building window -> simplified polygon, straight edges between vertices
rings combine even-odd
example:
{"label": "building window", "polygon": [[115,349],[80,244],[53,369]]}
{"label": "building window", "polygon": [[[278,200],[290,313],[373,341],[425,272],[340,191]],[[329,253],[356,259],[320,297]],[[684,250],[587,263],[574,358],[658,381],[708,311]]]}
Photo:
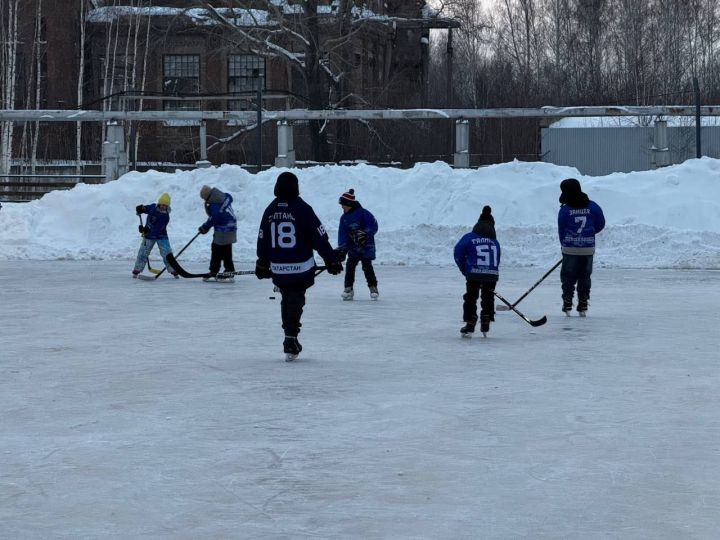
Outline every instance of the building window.
{"label": "building window", "polygon": [[266,82],[265,77],[265,59],[259,56],[243,54],[245,55],[230,55],[228,58],[228,93],[248,93],[248,98],[228,101],[228,110],[246,110],[249,108],[255,108],[250,106],[250,92],[255,92],[257,89],[257,82],[259,79],[264,90]]}
{"label": "building window", "polygon": [[100,57],[100,70],[98,80],[99,85],[98,92],[105,102],[105,108],[108,110],[120,110],[122,96],[115,94],[119,94],[130,89],[130,77],[132,73],[132,58],[127,58],[123,55],[115,55],[109,60],[104,57]]}
{"label": "building window", "polygon": [[[196,95],[200,93],[200,55],[165,55],[163,59],[163,93],[167,95],[181,96]],[[163,110],[200,110],[200,100],[168,100],[163,102]]]}

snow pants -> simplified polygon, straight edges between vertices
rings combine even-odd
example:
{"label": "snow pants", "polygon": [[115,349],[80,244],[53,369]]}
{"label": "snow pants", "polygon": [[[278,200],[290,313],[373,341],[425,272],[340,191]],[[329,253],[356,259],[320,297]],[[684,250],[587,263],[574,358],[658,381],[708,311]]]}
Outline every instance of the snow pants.
{"label": "snow pants", "polygon": [[345,269],[344,284],[344,288],[352,288],[355,280],[355,274],[358,263],[360,262],[368,285],[368,287],[377,287],[377,280],[372,263],[372,260],[368,258],[361,258],[350,255],[348,255],[347,261]]}
{"label": "snow pants", "polygon": [[563,254],[560,276],[562,287],[562,294],[563,300],[572,301],[576,285],[577,287],[578,300],[586,301],[590,298],[591,281],[591,277],[593,266],[593,255],[579,255]]}
{"label": "snow pants", "polygon": [[163,263],[167,267],[167,261],[166,259],[167,255],[172,253],[172,249],[168,238],[156,239],[150,239],[144,238],[139,249],[133,271],[135,273],[140,273],[148,262],[149,255],[155,244],[157,244],[163,259]]}
{"label": "snow pants", "polygon": [[463,298],[463,321],[468,322],[475,322],[478,320],[477,313],[477,301],[479,296],[481,301],[481,320],[494,321],[494,294],[496,282],[484,282],[467,280],[466,283],[466,292]]}
{"label": "snow pants", "polygon": [[281,286],[280,291],[282,296],[281,303],[281,309],[282,327],[286,336],[297,337],[302,326],[301,321],[303,310],[306,300],[305,295],[308,287],[304,284]]}
{"label": "snow pants", "polygon": [[225,272],[234,272],[235,270],[232,253],[232,244],[222,244],[211,243],[211,258],[209,268],[210,273],[218,273],[220,269],[221,263],[222,263]]}

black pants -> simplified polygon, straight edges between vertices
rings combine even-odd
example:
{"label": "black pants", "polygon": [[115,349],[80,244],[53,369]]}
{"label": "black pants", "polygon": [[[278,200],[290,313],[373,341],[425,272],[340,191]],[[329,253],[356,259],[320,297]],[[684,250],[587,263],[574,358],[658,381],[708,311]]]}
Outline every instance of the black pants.
{"label": "black pants", "polygon": [[300,321],[305,303],[305,295],[308,287],[306,285],[280,286],[280,291],[282,296],[281,305],[282,328],[284,329],[286,336],[290,336],[297,337],[300,331],[302,325]]}
{"label": "black pants", "polygon": [[217,273],[220,271],[221,261],[226,272],[234,272],[235,269],[232,257],[232,244],[228,244],[220,245],[212,242],[211,247],[211,257],[209,269],[210,272]]}
{"label": "black pants", "polygon": [[463,298],[463,320],[466,322],[476,322],[478,318],[477,315],[477,302],[479,295],[481,300],[481,320],[485,320],[490,321],[494,320],[494,293],[496,282],[486,282],[472,281],[468,280],[466,283],[466,292]]}
{"label": "black pants", "polygon": [[345,271],[344,282],[344,288],[353,287],[355,279],[355,272],[358,264],[360,261],[368,286],[369,287],[377,287],[377,280],[372,263],[372,259],[360,258],[350,255],[348,255]]}
{"label": "black pants", "polygon": [[572,300],[575,288],[577,284],[578,299],[586,301],[590,298],[591,278],[593,263],[593,255],[579,255],[563,254],[563,258],[560,275],[562,286],[562,295],[564,300]]}

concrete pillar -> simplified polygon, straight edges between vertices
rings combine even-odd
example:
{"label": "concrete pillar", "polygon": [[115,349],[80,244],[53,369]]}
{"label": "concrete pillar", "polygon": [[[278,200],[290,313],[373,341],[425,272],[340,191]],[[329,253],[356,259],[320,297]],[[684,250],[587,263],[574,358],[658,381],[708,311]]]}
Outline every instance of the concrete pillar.
{"label": "concrete pillar", "polygon": [[278,154],[275,160],[275,167],[295,167],[295,155],[293,135],[293,127],[288,121],[280,121],[277,123],[278,135]]}
{"label": "concrete pillar", "polygon": [[456,121],[455,132],[456,130],[456,148],[454,156],[454,168],[470,168],[469,141],[469,136],[470,132],[468,120],[461,119]]}
{"label": "concrete pillar", "polygon": [[653,168],[658,168],[670,165],[670,154],[668,146],[668,141],[667,120],[656,120],[654,124],[653,141],[653,145],[651,151]]}
{"label": "concrete pillar", "polygon": [[129,164],[128,155],[125,145],[125,138],[123,125],[113,121],[106,124],[106,139],[103,144],[103,173],[105,176],[105,182],[112,181],[127,173]]}
{"label": "concrete pillar", "polygon": [[208,161],[207,156],[207,124],[205,121],[201,121],[199,129],[200,149],[200,160],[195,163],[197,168],[208,168],[213,165]]}

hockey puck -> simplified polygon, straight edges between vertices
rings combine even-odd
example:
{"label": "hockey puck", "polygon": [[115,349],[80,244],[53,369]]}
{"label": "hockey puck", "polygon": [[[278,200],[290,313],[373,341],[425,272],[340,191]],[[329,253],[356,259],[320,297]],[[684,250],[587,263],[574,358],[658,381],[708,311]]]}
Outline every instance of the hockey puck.
{"label": "hockey puck", "polygon": [[276,299],[276,297],[274,296],[269,296],[268,298],[272,300]]}

